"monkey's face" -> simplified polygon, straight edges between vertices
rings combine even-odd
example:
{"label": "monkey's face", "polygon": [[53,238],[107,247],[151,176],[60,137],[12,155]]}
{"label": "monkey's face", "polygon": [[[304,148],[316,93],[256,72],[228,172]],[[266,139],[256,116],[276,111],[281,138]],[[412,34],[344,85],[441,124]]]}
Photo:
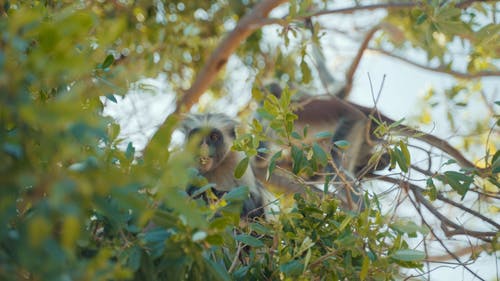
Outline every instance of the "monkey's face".
{"label": "monkey's face", "polygon": [[188,139],[191,144],[194,145],[196,152],[196,158],[199,169],[201,173],[205,173],[215,169],[221,162],[224,158],[230,147],[225,143],[224,135],[220,130],[213,128],[195,128],[189,132]]}

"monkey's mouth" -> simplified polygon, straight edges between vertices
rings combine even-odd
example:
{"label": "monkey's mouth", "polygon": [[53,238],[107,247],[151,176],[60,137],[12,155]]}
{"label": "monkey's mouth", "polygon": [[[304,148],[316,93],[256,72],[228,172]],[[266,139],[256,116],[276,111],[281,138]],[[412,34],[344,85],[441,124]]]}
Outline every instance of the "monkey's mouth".
{"label": "monkey's mouth", "polygon": [[210,157],[204,156],[200,156],[199,159],[199,168],[200,172],[204,173],[210,170],[212,166],[213,162],[213,159]]}

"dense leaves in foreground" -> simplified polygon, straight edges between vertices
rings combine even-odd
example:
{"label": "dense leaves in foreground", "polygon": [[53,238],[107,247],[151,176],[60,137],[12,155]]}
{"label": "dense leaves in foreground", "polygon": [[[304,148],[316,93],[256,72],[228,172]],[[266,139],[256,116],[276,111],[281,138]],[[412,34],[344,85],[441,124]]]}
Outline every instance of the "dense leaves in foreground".
{"label": "dense leaves in foreground", "polygon": [[[125,141],[120,137],[120,127],[113,119],[101,116],[104,102],[116,102],[118,96],[127,94],[130,81],[164,72],[175,89],[186,88],[213,46],[251,6],[236,1],[189,1],[165,4],[157,0],[154,5],[146,1],[85,1],[74,4],[70,1],[4,1],[0,14],[0,280],[259,280],[265,278],[279,280],[345,279],[382,280],[397,278],[401,268],[422,268],[423,252],[411,249],[405,239],[427,233],[427,229],[408,221],[395,221],[382,214],[376,198],[365,198],[367,209],[360,213],[348,212],[339,207],[339,202],[327,195],[320,197],[314,193],[294,198],[293,205],[274,222],[257,221],[240,224],[239,212],[248,192],[244,186],[236,189],[209,205],[187,196],[184,189],[190,181],[204,181],[193,176],[188,151],[171,154],[168,149],[176,120],[170,117],[140,158],[132,143],[125,143],[126,149],[118,149]],[[248,67],[263,71],[269,58],[258,48],[261,33],[257,32],[240,51]],[[462,195],[467,191],[469,180],[451,172],[436,179],[449,184]],[[484,48],[485,53],[477,53],[469,66],[474,71],[493,68],[489,63],[479,63],[484,56],[490,56],[490,48]],[[300,68],[304,74],[290,70],[289,77],[305,84],[310,71],[303,58]],[[423,29],[439,16],[426,10],[416,19]],[[287,114],[283,132],[293,133],[293,118]],[[317,161],[325,161],[323,153],[314,147],[309,147]],[[295,13],[306,13],[308,0],[305,5],[291,5]],[[279,54],[282,69],[293,69],[283,54]],[[432,50],[430,58],[441,55],[434,46],[418,46]],[[314,162],[307,160],[297,170],[314,167]],[[409,159],[401,156],[395,160],[401,168]],[[265,109],[273,118],[280,115],[269,106]],[[307,158],[303,150],[296,146],[294,154]],[[495,25],[482,32],[488,34],[499,27]],[[403,20],[397,17],[391,20],[398,25]],[[250,148],[246,151],[251,156],[257,154]],[[500,164],[496,156],[496,173]]]}

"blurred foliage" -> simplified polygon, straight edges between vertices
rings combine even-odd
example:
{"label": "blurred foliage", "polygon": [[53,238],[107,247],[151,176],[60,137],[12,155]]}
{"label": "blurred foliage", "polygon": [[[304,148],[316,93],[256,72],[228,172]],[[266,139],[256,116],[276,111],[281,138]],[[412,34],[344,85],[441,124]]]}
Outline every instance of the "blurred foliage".
{"label": "blurred foliage", "polygon": [[[116,102],[115,95],[125,95],[132,82],[164,72],[174,89],[179,90],[187,87],[221,37],[230,30],[255,1],[61,1],[4,1],[0,10],[0,156],[0,280],[254,280],[258,279],[309,280],[323,276],[327,279],[383,280],[397,278],[401,267],[420,268],[424,253],[410,249],[404,238],[428,231],[410,222],[395,222],[382,215],[376,199],[366,198],[368,208],[359,214],[342,211],[335,199],[308,194],[305,198],[296,197],[293,209],[274,223],[258,221],[239,227],[239,209],[249,190],[243,187],[235,189],[219,201],[210,205],[188,197],[183,188],[193,179],[189,151],[172,153],[167,150],[177,120],[171,116],[139,159],[133,143],[129,143],[125,151],[118,149],[120,128],[114,121],[101,115],[104,99]],[[450,65],[446,45],[438,45],[432,36],[444,36],[446,44],[457,37],[470,43],[470,58],[467,71],[497,70],[491,60],[498,59],[498,24],[478,24],[472,13],[491,13],[487,4],[478,4],[465,13],[447,5],[423,5],[416,9],[390,13],[387,19],[405,31],[406,46],[426,51],[429,59],[437,57],[442,64]],[[306,58],[306,44],[298,45],[296,60],[293,52],[263,52],[261,32],[256,32],[236,53],[245,64],[258,72],[258,80],[270,75],[269,70],[280,80],[285,74],[296,83],[308,83],[312,78]],[[294,114],[287,110],[289,96],[265,102],[261,112],[271,120],[271,127],[286,139],[302,137],[293,131]],[[325,153],[314,146],[293,149],[298,158],[306,159],[295,167],[297,173],[314,169],[325,161]],[[303,1],[290,5],[289,26],[282,28],[285,39],[300,28],[293,20],[315,8],[323,8],[323,2]],[[259,122],[254,122],[253,131],[234,146],[250,157],[256,155],[258,141],[264,138]],[[468,189],[469,179],[453,172],[446,173],[436,178],[448,183],[462,196]],[[400,143],[396,161],[402,169],[410,161],[405,144]],[[498,154],[488,159],[498,174],[500,160]]]}

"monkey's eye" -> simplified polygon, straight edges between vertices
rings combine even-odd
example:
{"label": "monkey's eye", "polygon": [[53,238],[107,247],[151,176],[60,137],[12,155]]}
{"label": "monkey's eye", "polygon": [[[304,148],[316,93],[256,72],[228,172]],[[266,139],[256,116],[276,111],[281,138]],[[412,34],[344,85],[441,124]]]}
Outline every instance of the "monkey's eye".
{"label": "monkey's eye", "polygon": [[209,137],[212,142],[216,142],[220,140],[221,138],[220,134],[217,132],[211,132],[209,136]]}

